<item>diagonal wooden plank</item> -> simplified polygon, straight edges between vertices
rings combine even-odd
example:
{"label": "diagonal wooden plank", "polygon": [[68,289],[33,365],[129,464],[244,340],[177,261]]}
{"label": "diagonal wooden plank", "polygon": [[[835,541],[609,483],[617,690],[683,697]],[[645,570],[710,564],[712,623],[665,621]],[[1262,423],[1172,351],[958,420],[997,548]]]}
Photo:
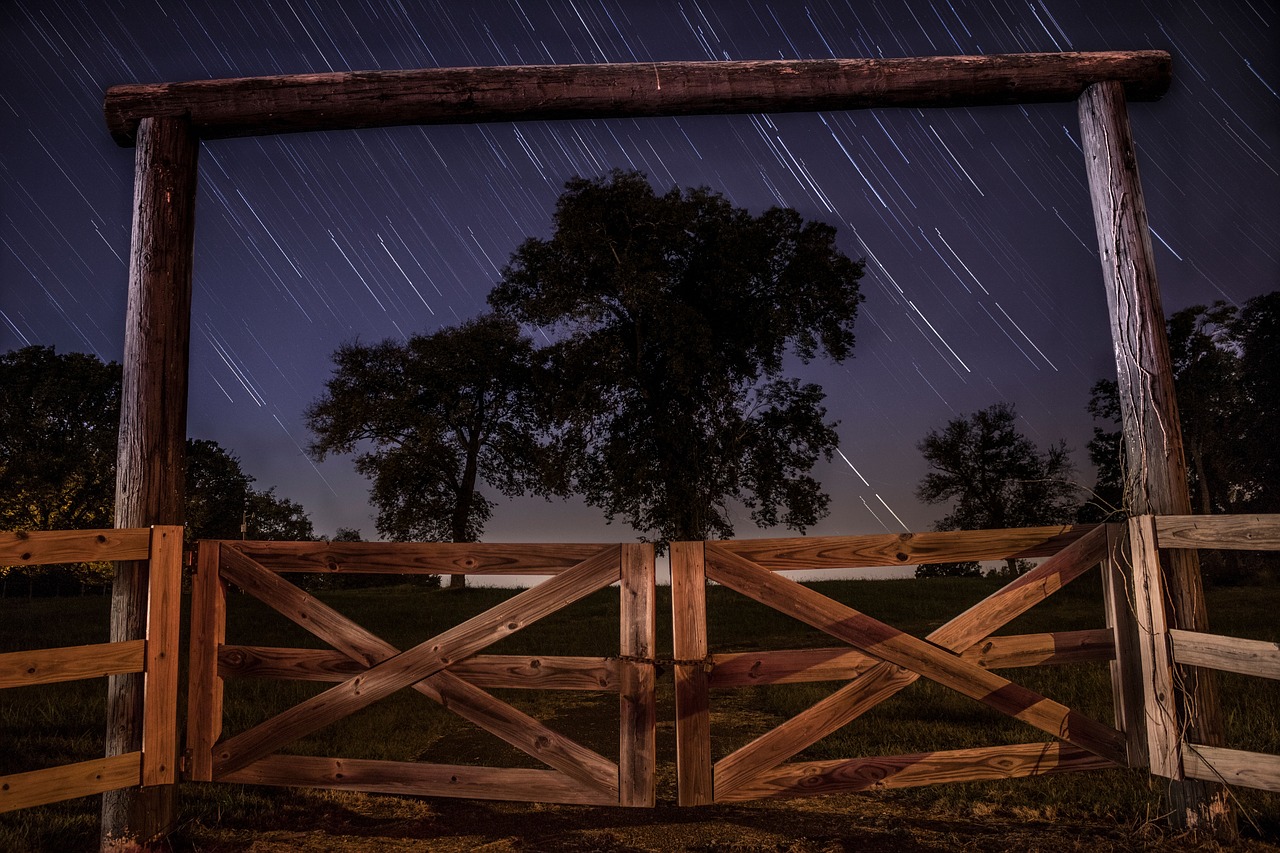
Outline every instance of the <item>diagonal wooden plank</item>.
{"label": "diagonal wooden plank", "polygon": [[708,578],[826,632],[887,662],[909,669],[1082,748],[1120,764],[1124,764],[1124,739],[1121,733],[936,646],[905,633],[732,554],[707,545],[706,554]]}
{"label": "diagonal wooden plank", "polygon": [[[823,709],[816,713],[803,712],[717,762],[714,771],[717,798],[783,761],[841,727],[918,679],[918,674],[891,664],[879,663],[867,670],[820,704]],[[1099,526],[1028,573],[1016,579],[930,634],[927,639],[957,653],[965,651],[1098,563],[1105,555],[1107,542],[1105,528]]]}
{"label": "diagonal wooden plank", "polygon": [[215,776],[230,772],[270,753],[289,742],[301,738],[392,693],[439,672],[454,661],[470,655],[619,579],[619,549],[616,545],[564,572],[406,651],[373,665],[370,669],[279,714],[269,720],[218,745],[215,756]]}

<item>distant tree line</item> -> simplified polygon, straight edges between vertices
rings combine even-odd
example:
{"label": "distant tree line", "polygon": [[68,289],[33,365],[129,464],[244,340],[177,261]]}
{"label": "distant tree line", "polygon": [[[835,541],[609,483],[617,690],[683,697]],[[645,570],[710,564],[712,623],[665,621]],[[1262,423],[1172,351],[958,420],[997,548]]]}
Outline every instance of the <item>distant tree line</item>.
{"label": "distant tree line", "polygon": [[[1280,291],[1252,298],[1239,307],[1220,302],[1181,309],[1168,319],[1167,328],[1188,469],[1188,485],[1195,513],[1280,513],[1280,444],[1276,439],[1280,415]],[[1073,470],[1065,443],[1059,442],[1043,452],[1017,430],[1015,409],[1004,402],[951,421],[940,431],[931,431],[918,446],[931,468],[917,489],[917,497],[929,504],[953,501],[951,511],[934,525],[939,530],[995,528],[1114,520],[1128,517],[1130,504],[1117,382],[1103,379],[1094,385],[1087,409],[1098,423],[1086,448],[1097,473],[1093,488],[1084,492],[1073,483]],[[1267,570],[1274,557],[1233,552],[1202,552],[1202,569],[1207,580],[1224,584],[1241,583]],[[971,563],[925,564],[916,571],[920,577],[981,575],[980,565]],[[1010,559],[1004,571],[1014,573],[1025,567]]]}
{"label": "distant tree line", "polygon": [[[0,530],[90,529],[112,527],[121,385],[121,366],[84,353],[59,354],[52,347],[30,346],[0,354],[0,497]],[[314,538],[313,527],[301,504],[275,494],[273,489],[257,490],[237,457],[212,440],[187,439],[186,541],[189,546],[198,539],[239,538],[298,540]],[[112,567],[108,562],[61,567],[0,567],[0,595],[64,594],[99,589],[110,583]]]}

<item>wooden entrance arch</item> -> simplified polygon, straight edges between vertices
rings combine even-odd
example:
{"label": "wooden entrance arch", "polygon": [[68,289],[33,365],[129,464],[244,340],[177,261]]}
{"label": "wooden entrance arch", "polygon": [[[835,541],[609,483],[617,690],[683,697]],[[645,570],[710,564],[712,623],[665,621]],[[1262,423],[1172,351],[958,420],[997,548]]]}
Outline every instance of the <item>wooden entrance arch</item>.
{"label": "wooden entrance arch", "polygon": [[[1134,513],[1189,513],[1182,443],[1160,298],[1126,102],[1160,98],[1171,81],[1171,57],[1159,51],[800,61],[684,62],[437,69],[278,76],[112,87],[105,96],[106,123],[119,144],[137,147],[115,523],[118,528],[181,523],[196,176],[200,139],[413,124],[918,107],[968,107],[981,105],[1077,101],[1111,321],[1125,438],[1130,449],[1128,475]],[[122,792],[104,803],[103,833],[131,832],[143,838],[163,832],[172,821],[172,787]],[[146,621],[147,565],[121,563],[113,590],[113,641],[136,639]],[[141,680],[135,675],[114,676],[109,688],[109,753],[137,750],[141,717]],[[1175,628],[1204,630],[1204,606],[1197,562],[1192,552],[1174,552],[1169,582]],[[1223,789],[1192,781],[1177,787],[1175,817],[1186,826],[1221,827],[1228,820]],[[1213,682],[1188,676],[1188,705],[1198,711],[1185,722],[1197,742],[1212,744],[1221,738]]]}

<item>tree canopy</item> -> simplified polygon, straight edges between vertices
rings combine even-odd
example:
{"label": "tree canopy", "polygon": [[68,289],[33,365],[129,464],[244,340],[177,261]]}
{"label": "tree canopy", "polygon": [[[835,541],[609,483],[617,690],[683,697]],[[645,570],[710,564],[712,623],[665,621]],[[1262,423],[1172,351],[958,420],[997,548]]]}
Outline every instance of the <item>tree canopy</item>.
{"label": "tree canopy", "polygon": [[642,173],[617,171],[601,179],[571,179],[557,204],[551,237],[527,239],[514,253],[489,301],[495,308],[542,330],[553,343],[544,348],[552,383],[541,394],[551,449],[565,480],[555,487],[573,489],[613,520],[617,515],[657,541],[733,535],[733,501],[739,502],[759,526],[781,524],[802,531],[825,514],[829,500],[809,471],[819,458],[829,457],[837,442],[833,423],[827,422],[821,387],[783,375],[784,359],[789,353],[806,362],[820,354],[839,362],[851,356],[863,268],[836,249],[834,227],[804,219],[793,210],[774,208],[755,216],[706,188],[656,193]]}
{"label": "tree canopy", "polygon": [[505,495],[544,490],[536,470],[540,458],[531,395],[537,366],[533,346],[512,320],[487,314],[463,324],[399,342],[390,339],[373,345],[345,344],[333,354],[335,368],[324,393],[305,414],[314,438],[308,451],[317,461],[332,453],[354,453],[356,469],[371,481],[371,500],[377,508],[377,530],[392,540],[477,541],[496,504],[480,487],[484,484]]}
{"label": "tree canopy", "polygon": [[[1066,444],[1060,441],[1043,452],[1017,428],[1015,406],[998,402],[971,415],[954,418],[941,431],[931,430],[918,446],[931,469],[916,489],[917,498],[931,505],[954,500],[950,511],[934,525],[937,530],[995,529],[1069,523],[1076,515],[1075,487],[1070,481],[1073,471]],[[1016,560],[1006,560],[1010,572],[1016,571]],[[973,567],[959,564],[968,575]]]}

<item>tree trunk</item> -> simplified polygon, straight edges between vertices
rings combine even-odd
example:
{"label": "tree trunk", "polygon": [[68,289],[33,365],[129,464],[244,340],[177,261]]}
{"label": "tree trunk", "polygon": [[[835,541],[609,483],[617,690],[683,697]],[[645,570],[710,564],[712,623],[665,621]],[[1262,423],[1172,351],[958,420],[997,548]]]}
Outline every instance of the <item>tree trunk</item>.
{"label": "tree trunk", "polygon": [[[1130,511],[1135,514],[1190,514],[1191,507],[1185,458],[1166,331],[1144,203],[1124,94],[1119,82],[1102,82],[1089,87],[1079,100],[1079,119],[1112,328],[1127,467],[1126,481],[1132,489]],[[1188,779],[1169,784],[1170,818],[1176,827],[1209,833],[1226,842],[1236,838],[1235,821],[1223,785]],[[1183,735],[1192,742],[1221,746],[1223,741],[1216,680],[1211,671],[1180,667]],[[1204,632],[1208,625],[1197,551],[1172,550],[1165,552],[1166,587],[1172,607],[1172,627]]]}
{"label": "tree trunk", "polygon": [[[183,511],[191,283],[198,140],[182,118],[148,118],[139,126],[118,454],[115,508],[115,527],[143,527],[155,524],[182,524]],[[104,849],[148,849],[161,843],[174,822],[175,786],[141,787],[104,793],[101,842]],[[108,683],[106,755],[111,756],[141,749],[143,678],[140,674],[111,676]],[[115,642],[144,638],[147,614],[148,564],[144,562],[118,562],[112,588],[110,639]]]}

